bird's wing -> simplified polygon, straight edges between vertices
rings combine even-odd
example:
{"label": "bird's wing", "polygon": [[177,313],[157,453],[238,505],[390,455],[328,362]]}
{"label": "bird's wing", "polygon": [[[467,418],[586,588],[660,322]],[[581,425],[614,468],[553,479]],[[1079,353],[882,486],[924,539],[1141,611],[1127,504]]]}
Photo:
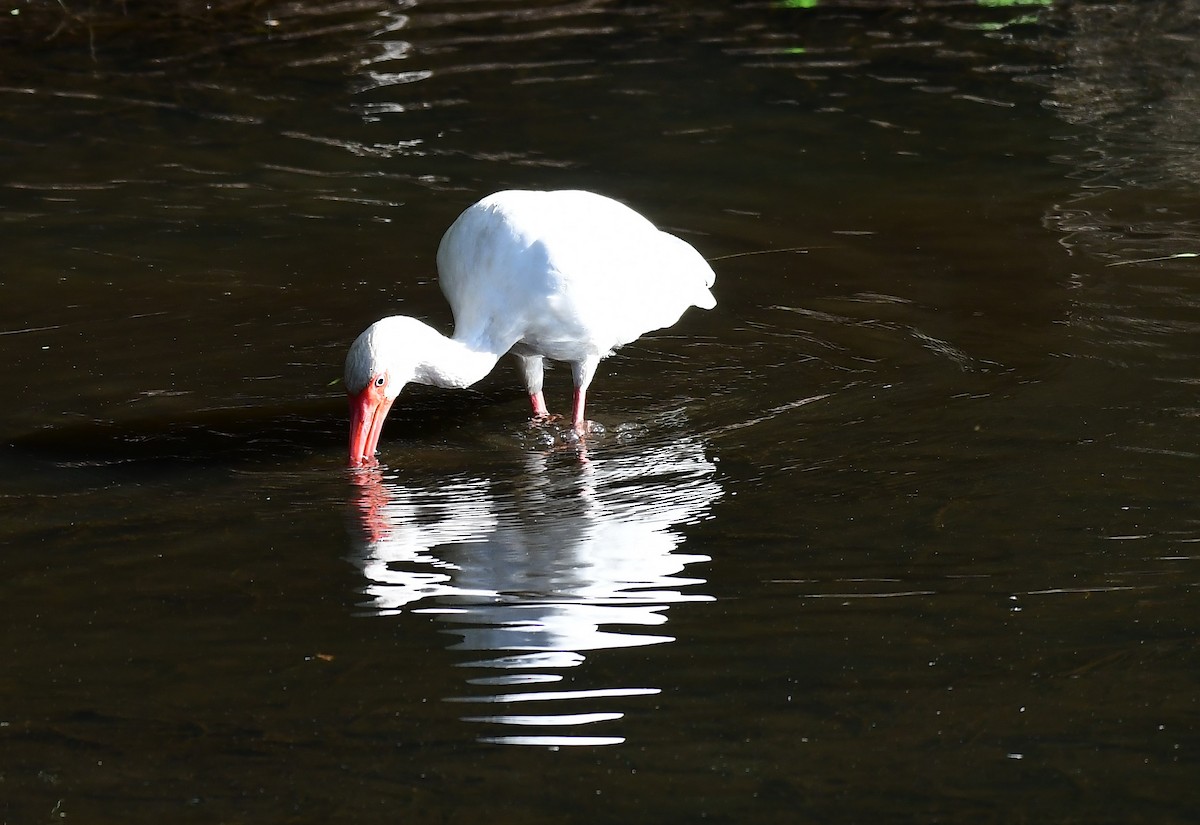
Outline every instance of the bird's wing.
{"label": "bird's wing", "polygon": [[647,332],[672,325],[689,306],[711,307],[715,303],[708,289],[715,277],[712,270],[696,250],[680,239],[660,231],[637,212],[613,200],[588,192],[565,191],[557,192],[505,192],[490,196],[464,212],[445,234],[437,256],[442,288],[455,314],[455,338],[502,353],[519,341],[552,358],[566,360],[603,355]]}

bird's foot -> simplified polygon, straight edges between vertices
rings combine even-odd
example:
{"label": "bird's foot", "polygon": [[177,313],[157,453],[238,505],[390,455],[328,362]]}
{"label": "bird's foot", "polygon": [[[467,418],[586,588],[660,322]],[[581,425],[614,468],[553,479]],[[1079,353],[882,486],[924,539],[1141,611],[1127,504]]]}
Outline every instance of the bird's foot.
{"label": "bird's foot", "polygon": [[[598,435],[606,432],[606,428],[599,422],[587,420],[572,423],[569,427],[562,427],[564,432],[573,432],[580,436],[594,434]],[[530,421],[530,426],[534,428],[555,427],[566,424],[567,419],[559,414],[547,414],[543,416],[533,416]]]}
{"label": "bird's foot", "polygon": [[598,422],[584,420],[575,423],[570,429],[564,430],[562,434],[565,442],[574,450],[579,460],[584,464],[590,463],[589,446],[597,444],[594,438],[602,436],[607,432],[604,426]]}
{"label": "bird's foot", "polygon": [[591,435],[601,435],[605,433],[606,429],[603,425],[596,421],[584,420],[574,424],[572,429],[577,436],[581,438]]}
{"label": "bird's foot", "polygon": [[585,454],[588,445],[594,437],[602,436],[606,431],[603,425],[595,421],[583,420],[559,431],[559,436],[565,446],[572,446],[578,451]]}
{"label": "bird's foot", "polygon": [[565,417],[560,415],[549,415],[533,418],[529,423],[530,430],[534,432],[537,443],[544,447],[555,449],[579,447],[587,443],[590,437],[601,436],[607,432],[605,427],[598,422],[586,420],[574,424]]}

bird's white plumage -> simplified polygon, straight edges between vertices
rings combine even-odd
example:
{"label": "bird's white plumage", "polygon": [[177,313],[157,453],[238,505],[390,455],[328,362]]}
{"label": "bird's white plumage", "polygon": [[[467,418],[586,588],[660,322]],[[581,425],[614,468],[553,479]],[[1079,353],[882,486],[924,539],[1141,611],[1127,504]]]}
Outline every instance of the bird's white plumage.
{"label": "bird's white plumage", "polygon": [[576,419],[582,415],[583,394],[601,358],[648,332],[673,325],[689,307],[713,308],[714,271],[691,245],[659,229],[631,208],[590,191],[560,191],[505,191],[488,196],[463,212],[443,236],[437,255],[440,284],[455,316],[454,336],[449,340],[417,320],[401,316],[382,319],[358,337],[346,360],[346,388],[354,395],[386,373],[380,392],[392,400],[404,383],[415,382],[461,388],[482,379],[506,351],[517,355],[525,383],[538,408],[542,389],[542,358],[570,362],[576,389]]}
{"label": "bird's white plumage", "polygon": [[672,325],[690,305],[710,308],[716,304],[709,290],[716,276],[694,247],[663,231],[620,202],[590,192],[568,191],[505,191],[487,197],[464,212],[443,236],[437,258],[441,285],[455,316],[455,339],[502,354],[517,345],[554,360],[574,361],[592,357],[598,358],[652,330]]}

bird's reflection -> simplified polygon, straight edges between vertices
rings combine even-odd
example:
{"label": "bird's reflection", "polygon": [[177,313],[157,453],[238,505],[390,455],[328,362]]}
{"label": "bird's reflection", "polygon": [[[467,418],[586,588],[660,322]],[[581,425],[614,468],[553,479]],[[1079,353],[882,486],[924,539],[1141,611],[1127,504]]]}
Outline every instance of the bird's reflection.
{"label": "bird's reflection", "polygon": [[[673,642],[662,630],[670,604],[711,599],[697,590],[704,580],[683,574],[686,568],[709,557],[676,551],[684,540],[683,526],[705,520],[721,491],[700,443],[685,439],[636,449],[615,448],[570,462],[553,453],[528,455],[528,466],[507,481],[464,477],[445,478],[437,486],[404,481],[387,470],[355,472],[363,544],[356,560],[366,578],[367,609],[376,616],[408,611],[437,614],[461,640],[451,649],[495,653],[460,664],[478,671],[468,684],[501,688],[498,693],[448,697],[448,701],[492,706],[497,712],[464,717],[489,727],[482,740],[502,743],[551,745],[620,743],[624,737],[579,732],[578,727],[620,718],[623,713],[595,706],[602,700],[659,693],[653,686],[588,686],[576,668],[587,660],[584,652]],[[571,690],[547,689],[547,685],[569,679]],[[537,713],[514,712],[529,707],[545,708]]]}

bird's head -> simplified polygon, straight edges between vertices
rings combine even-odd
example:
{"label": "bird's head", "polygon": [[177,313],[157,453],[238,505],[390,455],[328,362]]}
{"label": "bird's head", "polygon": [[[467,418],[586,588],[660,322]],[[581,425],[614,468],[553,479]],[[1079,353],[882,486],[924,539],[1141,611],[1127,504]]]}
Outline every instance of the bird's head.
{"label": "bird's head", "polygon": [[351,466],[369,466],[376,463],[375,454],[383,424],[392,404],[406,383],[412,380],[415,369],[409,347],[405,346],[405,322],[413,320],[399,317],[383,319],[371,325],[352,344],[346,359],[344,380],[350,403],[351,424],[349,462]]}

